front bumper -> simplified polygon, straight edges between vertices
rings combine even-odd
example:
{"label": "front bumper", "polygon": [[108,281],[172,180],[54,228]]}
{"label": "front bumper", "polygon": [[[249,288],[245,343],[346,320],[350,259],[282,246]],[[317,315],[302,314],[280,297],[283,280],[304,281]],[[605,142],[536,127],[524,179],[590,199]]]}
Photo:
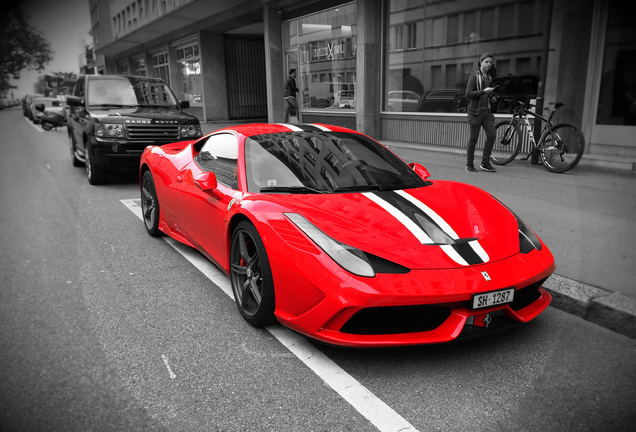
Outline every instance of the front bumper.
{"label": "front bumper", "polygon": [[[518,254],[502,261],[454,269],[436,270],[414,270],[407,274],[379,274],[372,278],[353,277],[338,267],[326,268],[296,260],[296,265],[270,258],[276,291],[276,315],[279,322],[307,336],[329,344],[345,346],[366,347],[413,345],[447,342],[468,334],[490,332],[496,327],[529,322],[546,309],[552,300],[550,294],[541,287],[543,283],[555,269],[554,258],[547,248],[527,254]],[[472,294],[515,287],[515,302],[473,311],[470,306]],[[486,270],[492,280],[487,281],[481,272]]]}

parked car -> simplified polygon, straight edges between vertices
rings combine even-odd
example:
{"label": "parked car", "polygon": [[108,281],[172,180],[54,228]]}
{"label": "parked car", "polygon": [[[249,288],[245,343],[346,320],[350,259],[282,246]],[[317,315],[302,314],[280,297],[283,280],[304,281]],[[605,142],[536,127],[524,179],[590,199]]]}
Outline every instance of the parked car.
{"label": "parked car", "polygon": [[35,93],[33,94],[27,94],[22,100],[22,105],[23,115],[31,120],[33,120],[31,108],[31,105],[34,99],[38,97],[44,97],[44,95]]}
{"label": "parked car", "polygon": [[421,95],[412,91],[401,90],[397,91],[388,91],[387,106],[389,111],[404,112],[408,112],[417,111],[418,106]]}
{"label": "parked car", "polygon": [[484,334],[533,320],[548,307],[552,296],[541,286],[555,269],[554,256],[530,228],[518,216],[488,192],[456,181],[430,180],[428,171],[418,163],[406,164],[383,145],[365,135],[346,128],[321,124],[287,126],[278,124],[249,124],[221,129],[202,138],[146,148],[140,162],[141,205],[144,227],[151,236],[167,235],[198,250],[229,275],[239,313],[251,325],[262,326],[276,321],[309,337],[334,345],[361,347],[409,345],[445,342],[460,337]]}
{"label": "parked car", "polygon": [[190,107],[189,101],[178,101],[172,90],[159,78],[132,76],[106,75],[86,75],[80,77],[75,84],[72,96],[66,97],[69,106],[68,119],[68,136],[73,165],[78,166],[85,163],[89,184],[107,183],[110,170],[137,170],[141,153],[147,145],[158,145],[197,138],[202,135],[200,123],[196,117],[184,111]]}
{"label": "parked car", "polygon": [[425,93],[420,99],[417,109],[417,111],[424,112],[450,112],[454,113],[459,111],[459,102],[462,95],[463,89],[457,87],[455,88],[438,88],[432,89]]}
{"label": "parked car", "polygon": [[[30,110],[31,112],[29,117],[32,119],[33,123],[38,124],[40,123],[45,110],[49,108],[59,108],[63,110],[61,102],[57,98],[47,97],[39,97],[33,99],[30,105]],[[39,110],[37,108],[38,105],[43,106],[43,109]]]}

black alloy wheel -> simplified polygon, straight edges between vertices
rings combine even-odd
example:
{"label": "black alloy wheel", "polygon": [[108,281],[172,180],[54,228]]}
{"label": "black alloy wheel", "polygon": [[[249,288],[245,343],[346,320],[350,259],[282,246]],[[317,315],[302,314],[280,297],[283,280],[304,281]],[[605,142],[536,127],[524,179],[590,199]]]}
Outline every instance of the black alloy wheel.
{"label": "black alloy wheel", "polygon": [[71,154],[72,164],[74,167],[78,167],[82,166],[82,161],[77,158],[76,153],[76,149],[73,136],[71,131],[69,130],[68,129],[68,134],[70,149]]}
{"label": "black alloy wheel", "polygon": [[141,199],[142,216],[146,230],[151,236],[156,237],[160,236],[161,232],[159,229],[159,207],[154,180],[150,171],[148,169],[142,177]]}
{"label": "black alloy wheel", "polygon": [[108,172],[101,168],[96,167],[92,158],[91,149],[86,145],[86,161],[85,163],[87,175],[87,179],[91,185],[98,185],[106,183],[108,180]]}
{"label": "black alloy wheel", "polygon": [[272,275],[265,247],[255,227],[250,222],[244,221],[237,226],[232,236],[230,252],[230,276],[232,288],[237,306],[244,319],[253,326],[265,326],[275,322],[274,312],[275,308],[275,295]]}

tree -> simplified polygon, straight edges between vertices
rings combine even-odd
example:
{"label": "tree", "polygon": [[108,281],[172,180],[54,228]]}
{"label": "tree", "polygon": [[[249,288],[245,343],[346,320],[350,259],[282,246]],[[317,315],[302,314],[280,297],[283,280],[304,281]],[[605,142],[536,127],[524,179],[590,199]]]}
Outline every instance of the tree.
{"label": "tree", "polygon": [[10,79],[19,79],[22,71],[28,69],[40,72],[44,70],[45,65],[53,59],[53,53],[49,42],[40,31],[30,26],[18,2],[13,2],[3,7],[3,11],[0,15],[0,92],[18,87],[10,84]]}

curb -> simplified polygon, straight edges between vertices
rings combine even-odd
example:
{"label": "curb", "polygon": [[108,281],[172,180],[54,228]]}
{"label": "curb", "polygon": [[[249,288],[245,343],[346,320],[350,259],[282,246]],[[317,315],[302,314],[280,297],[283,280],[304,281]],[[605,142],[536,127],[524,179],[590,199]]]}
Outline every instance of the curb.
{"label": "curb", "polygon": [[555,308],[574,315],[636,340],[636,299],[622,294],[609,291],[573,280],[554,273],[542,286],[553,296],[551,306]]}

